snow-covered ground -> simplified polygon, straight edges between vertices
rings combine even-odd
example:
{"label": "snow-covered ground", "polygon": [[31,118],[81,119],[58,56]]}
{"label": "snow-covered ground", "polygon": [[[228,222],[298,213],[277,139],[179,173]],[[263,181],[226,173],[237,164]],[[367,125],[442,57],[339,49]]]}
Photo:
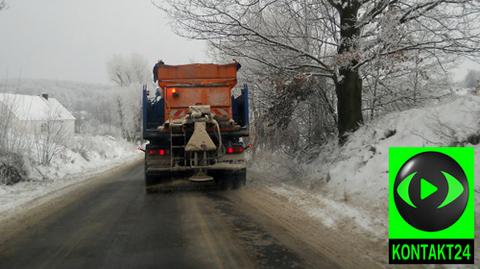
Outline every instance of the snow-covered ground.
{"label": "snow-covered ground", "polygon": [[[388,181],[388,147],[404,146],[473,146],[476,152],[475,161],[479,164],[480,147],[478,139],[480,135],[480,97],[466,93],[462,95],[453,95],[423,107],[389,114],[366,124],[350,137],[349,141],[342,147],[338,147],[337,142],[333,141],[320,149],[319,157],[309,164],[303,164],[293,161],[279,153],[257,152],[257,160],[252,167],[254,181],[260,181],[267,178],[272,191],[287,198],[313,217],[330,227],[347,228],[357,232],[366,233],[379,240],[387,239]],[[476,180],[475,191],[480,191],[479,170],[476,166],[475,173]],[[480,208],[477,201],[477,216]]]}
{"label": "snow-covered ground", "polygon": [[53,158],[52,162],[49,166],[35,165],[27,162],[28,180],[10,186],[0,185],[0,219],[15,212],[16,209],[30,203],[38,198],[49,194],[73,184],[77,183],[122,165],[141,159],[143,155],[134,145],[123,140],[106,136],[93,136],[83,135],[81,136],[75,136],[71,142],[71,146],[63,148],[59,154]]}
{"label": "snow-covered ground", "polygon": [[[126,163],[141,159],[143,155],[134,145],[119,138],[123,136],[120,126],[122,122],[125,128],[135,129],[127,124],[137,118],[133,111],[139,111],[141,87],[126,88],[78,82],[43,80],[17,79],[19,80],[0,80],[0,93],[26,94],[38,99],[40,94],[45,93],[49,94],[50,100],[56,99],[76,117],[76,133],[73,137],[62,129],[57,132],[53,125],[50,132],[25,130],[21,128],[12,128],[12,117],[0,117],[5,126],[2,138],[0,152],[0,184],[0,219],[23,205],[27,205],[38,198],[89,178]],[[29,119],[33,116],[39,116],[40,108],[31,106],[32,102],[27,102],[29,105],[19,111],[28,113]],[[19,110],[19,101],[14,98],[6,107],[8,111],[12,109]],[[13,185],[4,185],[4,183],[16,182],[19,177],[12,176],[12,172],[21,171],[21,178],[27,179]],[[123,114],[132,116],[120,118],[119,106]]]}

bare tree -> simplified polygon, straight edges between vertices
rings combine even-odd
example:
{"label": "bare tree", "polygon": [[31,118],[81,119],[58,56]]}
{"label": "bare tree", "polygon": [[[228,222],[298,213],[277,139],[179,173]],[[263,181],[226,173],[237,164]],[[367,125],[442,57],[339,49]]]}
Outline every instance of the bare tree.
{"label": "bare tree", "polygon": [[8,6],[7,5],[5,0],[0,0],[0,10],[4,9]]}
{"label": "bare tree", "polygon": [[15,95],[11,95],[5,94],[0,99],[0,150],[4,152],[23,152],[29,148],[28,141],[24,139],[24,132],[27,127],[25,123],[23,123],[17,119],[15,115],[16,105],[18,100]]}
{"label": "bare tree", "polygon": [[120,124],[120,126],[122,133],[122,137],[128,139],[129,139],[129,133],[127,128],[126,127],[126,120],[124,110],[125,110],[123,105],[122,100],[120,96],[118,96],[117,99],[117,106]]}
{"label": "bare tree", "polygon": [[[443,66],[438,64],[436,58],[429,55],[417,52],[404,61],[398,61],[395,59],[376,59],[369,64],[364,66],[362,71],[364,84],[363,89],[364,110],[371,120],[378,116],[393,111],[403,110],[421,104],[426,100],[444,95],[449,89],[449,78],[448,73]],[[451,65],[445,56],[443,65]]]}
{"label": "bare tree", "polygon": [[0,148],[4,150],[8,150],[8,148],[11,144],[10,138],[12,137],[10,134],[14,121],[13,109],[14,101],[13,99],[6,95],[0,102]]}
{"label": "bare tree", "polygon": [[67,130],[64,123],[56,118],[57,112],[51,109],[50,109],[48,117],[35,131],[35,141],[34,146],[36,149],[37,156],[37,160],[40,164],[45,165],[50,165],[53,158],[64,150],[67,140],[71,134]]}
{"label": "bare tree", "polygon": [[118,117],[119,125],[122,133],[122,137],[129,141],[133,142],[138,140],[140,135],[141,129],[141,100],[138,94],[140,92],[129,88],[119,90],[119,94],[116,98],[116,106]]}
{"label": "bare tree", "polygon": [[108,73],[112,81],[116,84],[121,87],[127,87],[133,84],[145,84],[150,73],[149,70],[148,64],[144,57],[138,54],[133,54],[127,57],[119,55],[115,55],[108,61],[107,66]]}
{"label": "bare tree", "polygon": [[128,57],[125,57],[118,55],[113,56],[107,64],[109,74],[112,81],[122,88],[118,90],[118,95],[115,102],[119,125],[123,137],[129,141],[134,141],[138,139],[141,127],[140,96],[134,95],[140,91],[136,91],[131,88],[142,84],[146,84],[149,79],[150,72],[145,58],[137,54],[133,54]]}
{"label": "bare tree", "polygon": [[480,33],[478,25],[480,5],[478,1],[465,0],[276,0],[167,0],[156,4],[174,19],[177,33],[188,38],[208,40],[212,46],[231,56],[243,57],[286,72],[302,72],[317,76],[328,78],[334,86],[336,99],[337,126],[341,142],[348,133],[356,130],[363,121],[362,98],[364,78],[363,69],[375,62],[382,62],[386,59],[393,64],[408,62],[416,55],[431,55],[441,64],[444,56],[453,54],[470,57],[480,52]]}

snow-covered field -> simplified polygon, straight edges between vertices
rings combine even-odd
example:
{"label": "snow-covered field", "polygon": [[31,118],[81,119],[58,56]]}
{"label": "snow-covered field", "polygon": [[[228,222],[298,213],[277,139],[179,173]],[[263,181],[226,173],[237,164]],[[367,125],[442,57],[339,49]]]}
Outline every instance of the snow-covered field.
{"label": "snow-covered field", "polygon": [[74,137],[70,147],[65,147],[58,155],[53,158],[52,162],[49,166],[35,165],[27,163],[28,176],[29,180],[8,186],[4,185],[0,185],[0,219],[13,213],[20,207],[27,205],[38,198],[47,195],[70,185],[80,182],[89,178],[130,162],[141,159],[143,155],[136,148],[133,144],[128,143],[123,140],[105,136],[93,136],[83,135]]}
{"label": "snow-covered field", "polygon": [[[473,146],[476,152],[475,161],[479,164],[480,146],[477,141],[480,134],[480,97],[469,94],[452,96],[423,107],[389,114],[365,125],[356,132],[343,147],[338,147],[335,140],[321,148],[318,158],[308,164],[300,164],[278,153],[261,152],[256,154],[261,161],[256,161],[251,171],[266,176],[256,176],[253,180],[259,181],[267,178],[272,191],[287,198],[309,214],[330,227],[347,228],[357,232],[367,233],[380,240],[387,238],[388,153],[389,147],[402,146]],[[475,189],[478,193],[480,187],[480,181],[476,180]],[[480,169],[476,168],[475,175],[477,179],[480,175]],[[477,216],[480,207],[476,204]]]}

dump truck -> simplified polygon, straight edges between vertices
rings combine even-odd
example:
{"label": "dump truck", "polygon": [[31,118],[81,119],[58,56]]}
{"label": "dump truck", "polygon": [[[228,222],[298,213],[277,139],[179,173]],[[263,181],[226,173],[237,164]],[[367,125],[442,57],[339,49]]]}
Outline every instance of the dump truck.
{"label": "dump truck", "polygon": [[150,192],[165,183],[184,178],[194,182],[212,182],[224,189],[230,188],[237,189],[246,183],[246,166],[245,151],[247,147],[244,140],[249,135],[248,88],[247,83],[233,94],[234,89],[237,85],[237,72],[240,67],[239,63],[225,64],[203,64],[169,65],[159,62],[154,66],[154,80],[158,83],[158,87],[152,95],[144,85],[143,94],[143,138],[148,141],[145,148],[145,183],[146,191]]}

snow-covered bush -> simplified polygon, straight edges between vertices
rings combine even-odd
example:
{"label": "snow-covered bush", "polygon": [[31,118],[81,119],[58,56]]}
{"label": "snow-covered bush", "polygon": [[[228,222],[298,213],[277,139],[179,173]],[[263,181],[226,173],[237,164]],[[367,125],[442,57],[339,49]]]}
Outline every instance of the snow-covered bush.
{"label": "snow-covered bush", "polygon": [[111,159],[119,157],[125,154],[126,149],[130,148],[134,148],[134,146],[126,141],[120,138],[116,138],[109,136],[101,136],[84,135],[80,136],[76,136],[72,139],[72,143],[67,148],[73,152],[78,153],[86,160],[91,161],[97,159]]}
{"label": "snow-covered bush", "polygon": [[262,148],[261,149],[257,149],[249,154],[249,158],[254,160],[249,162],[253,170],[267,172],[271,172],[274,177],[275,181],[279,180],[284,181],[291,181],[297,179],[302,179],[304,175],[301,167],[298,163],[297,160],[293,159],[284,152],[280,150],[274,151],[268,149]]}
{"label": "snow-covered bush", "polygon": [[463,85],[464,87],[473,88],[477,87],[480,80],[480,71],[478,70],[469,70],[463,81]]}
{"label": "snow-covered bush", "polygon": [[23,157],[17,153],[7,152],[0,149],[0,184],[8,185],[12,185],[17,183],[28,179],[28,174]]}

